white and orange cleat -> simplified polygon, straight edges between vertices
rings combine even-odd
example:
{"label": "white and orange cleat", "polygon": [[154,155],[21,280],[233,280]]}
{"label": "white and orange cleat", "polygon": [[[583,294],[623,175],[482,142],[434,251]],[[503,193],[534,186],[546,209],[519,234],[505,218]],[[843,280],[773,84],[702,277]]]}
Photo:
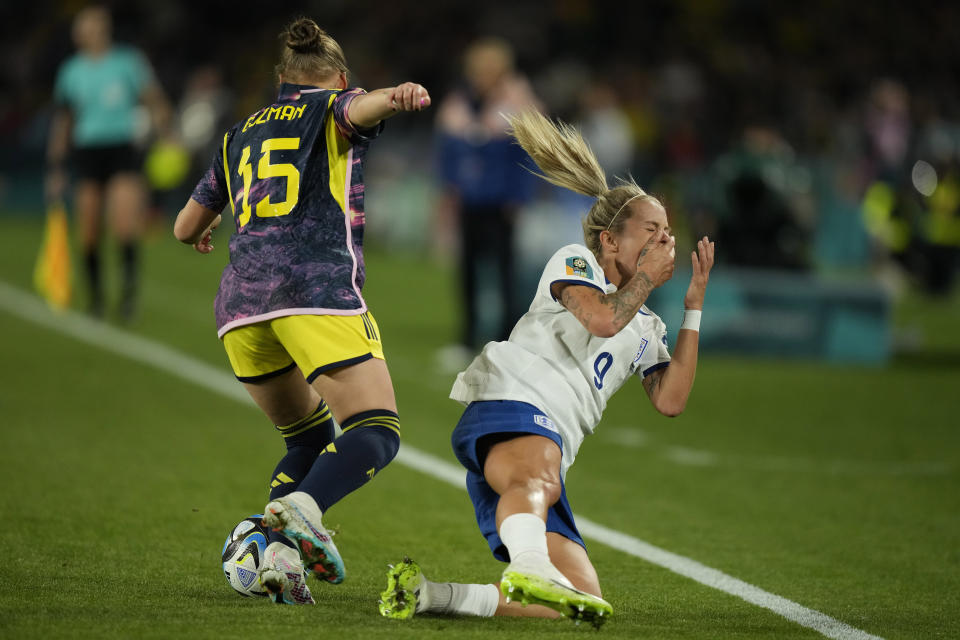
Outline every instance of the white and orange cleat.
{"label": "white and orange cleat", "polygon": [[345,570],[342,559],[330,535],[321,523],[322,513],[313,498],[305,492],[294,492],[272,501],[266,505],[263,520],[264,525],[287,536],[297,545],[304,567],[312,572],[318,578],[334,584],[342,582],[345,576]]}

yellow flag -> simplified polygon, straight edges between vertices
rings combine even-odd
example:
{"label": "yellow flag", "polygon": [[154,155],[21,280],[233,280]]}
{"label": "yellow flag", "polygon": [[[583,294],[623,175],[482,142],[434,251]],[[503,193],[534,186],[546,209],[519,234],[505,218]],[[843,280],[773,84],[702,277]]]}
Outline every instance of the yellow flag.
{"label": "yellow flag", "polygon": [[72,269],[71,264],[69,235],[65,207],[61,201],[48,206],[43,242],[34,270],[34,285],[40,295],[55,309],[64,309],[69,305],[71,294]]}

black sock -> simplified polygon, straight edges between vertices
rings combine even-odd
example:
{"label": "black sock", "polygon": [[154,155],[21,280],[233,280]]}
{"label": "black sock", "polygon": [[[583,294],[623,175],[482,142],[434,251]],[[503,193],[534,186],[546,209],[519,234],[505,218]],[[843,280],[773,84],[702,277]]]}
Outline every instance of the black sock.
{"label": "black sock", "polygon": [[123,319],[130,319],[134,313],[137,290],[139,259],[139,244],[132,241],[123,244],[121,248],[121,255],[123,278],[120,312]]}
{"label": "black sock", "polygon": [[395,457],[399,447],[399,419],[396,413],[386,410],[373,410],[357,414],[342,423],[343,434],[323,450],[297,489],[313,496],[322,511],[326,511],[338,501],[370,480]]}
{"label": "black sock", "polygon": [[[330,410],[322,399],[316,410],[306,417],[291,425],[275,427],[282,433],[288,451],[277,465],[271,479],[269,498],[271,500],[284,496],[296,490],[304,477],[310,470],[321,451],[334,440],[335,428]],[[282,533],[270,531],[268,537],[270,542],[279,541],[289,545],[288,539]]]}
{"label": "black sock", "polygon": [[100,264],[99,247],[85,249],[84,258],[84,265],[87,278],[89,295],[89,312],[95,316],[102,316],[103,312],[103,300],[101,274]]}

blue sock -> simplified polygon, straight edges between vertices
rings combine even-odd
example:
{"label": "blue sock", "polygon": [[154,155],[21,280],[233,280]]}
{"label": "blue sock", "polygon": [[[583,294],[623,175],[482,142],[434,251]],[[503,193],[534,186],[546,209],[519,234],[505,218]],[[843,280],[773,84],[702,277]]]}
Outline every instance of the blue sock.
{"label": "blue sock", "polygon": [[[335,428],[331,413],[322,399],[316,410],[304,418],[288,426],[276,426],[277,430],[283,435],[288,452],[277,464],[272,477],[269,496],[271,500],[284,496],[296,490],[311,468],[321,451],[334,440]],[[290,546],[289,540],[279,532],[269,531],[268,538],[270,542],[282,542]]]}
{"label": "blue sock", "polygon": [[309,472],[300,483],[298,490],[310,494],[324,512],[345,496],[369,481],[395,457],[400,443],[399,419],[396,413],[386,410],[371,410],[354,415],[342,424],[343,434],[325,448],[317,458]]}

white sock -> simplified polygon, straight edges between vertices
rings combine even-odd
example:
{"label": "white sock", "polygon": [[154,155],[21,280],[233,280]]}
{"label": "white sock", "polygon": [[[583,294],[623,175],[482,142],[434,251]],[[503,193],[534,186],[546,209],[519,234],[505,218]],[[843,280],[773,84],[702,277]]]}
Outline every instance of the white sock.
{"label": "white sock", "polygon": [[509,516],[502,521],[499,531],[500,537],[507,549],[512,563],[522,554],[531,553],[540,555],[549,562],[546,533],[546,524],[541,518],[534,514],[528,513],[518,513]]}
{"label": "white sock", "polygon": [[517,513],[504,519],[499,530],[500,537],[507,549],[510,557],[510,568],[523,572],[532,571],[538,575],[551,579],[572,588],[572,583],[553,564],[549,556],[546,534],[546,523],[533,513]]}
{"label": "white sock", "polygon": [[483,617],[491,617],[495,614],[499,601],[499,590],[495,584],[484,584],[435,583],[424,579],[421,589],[417,609],[417,613],[427,612],[449,614],[469,615]]}

